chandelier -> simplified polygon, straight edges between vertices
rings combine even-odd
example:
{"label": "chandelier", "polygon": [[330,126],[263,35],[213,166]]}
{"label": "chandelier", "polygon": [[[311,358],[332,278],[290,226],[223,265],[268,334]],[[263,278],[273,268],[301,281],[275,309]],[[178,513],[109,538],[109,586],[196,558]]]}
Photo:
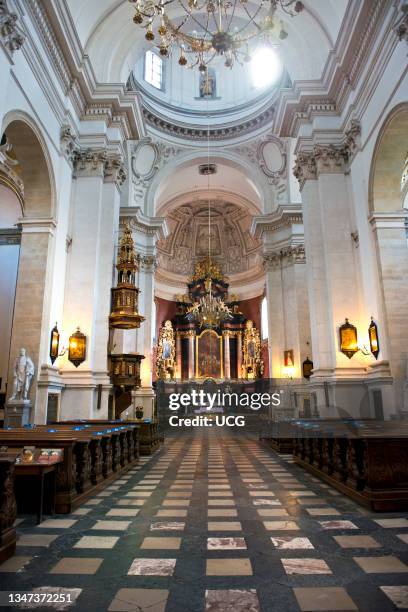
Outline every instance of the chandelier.
{"label": "chandelier", "polygon": [[212,293],[212,281],[210,277],[205,278],[205,286],[206,294],[191,306],[188,310],[186,316],[189,321],[197,321],[201,327],[207,327],[212,328],[217,327],[225,320],[233,318],[230,308],[219,297],[215,297]]}
{"label": "chandelier", "polygon": [[[135,8],[133,22],[146,29],[145,38],[151,42],[155,42],[162,56],[167,57],[176,48],[179,54],[178,62],[181,66],[198,67],[201,72],[205,72],[208,64],[217,56],[224,56],[225,66],[231,68],[235,62],[242,64],[251,60],[251,53],[259,43],[268,44],[279,39],[283,40],[288,36],[283,23],[277,16],[278,9],[293,17],[304,9],[303,2],[296,0],[128,0]],[[169,17],[169,11],[178,16]]]}

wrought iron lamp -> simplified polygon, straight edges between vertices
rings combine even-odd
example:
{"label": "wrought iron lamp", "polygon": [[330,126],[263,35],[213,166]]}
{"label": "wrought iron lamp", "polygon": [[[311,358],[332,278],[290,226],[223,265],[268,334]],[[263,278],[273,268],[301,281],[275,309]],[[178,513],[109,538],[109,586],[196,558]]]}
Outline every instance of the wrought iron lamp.
{"label": "wrought iron lamp", "polygon": [[374,355],[375,359],[378,359],[379,352],[380,350],[378,334],[378,329],[376,324],[374,321],[372,316],[371,318],[371,322],[368,329],[369,338],[370,346],[371,353]]}
{"label": "wrought iron lamp", "polygon": [[[208,64],[217,56],[224,56],[225,66],[231,68],[235,61],[241,63],[251,61],[250,51],[255,44],[271,42],[284,39],[288,36],[283,23],[277,16],[278,9],[292,17],[304,10],[304,4],[298,0],[259,0],[255,3],[244,0],[128,0],[135,8],[133,22],[146,30],[145,39],[150,42],[155,42],[161,55],[166,57],[176,48],[179,53],[179,65],[198,66],[200,71],[205,72]],[[181,16],[175,18],[170,16],[171,10]],[[187,56],[192,56],[192,61],[188,62]]]}
{"label": "wrought iron lamp", "polygon": [[58,357],[59,355],[60,334],[58,330],[57,324],[57,322],[51,332],[50,341],[50,347],[49,354],[52,365]]}
{"label": "wrought iron lamp", "polygon": [[349,322],[347,317],[344,324],[339,328],[340,344],[340,349],[350,360],[353,356],[353,355],[359,351],[357,329],[354,325]]}
{"label": "wrought iron lamp", "polygon": [[313,372],[313,362],[309,359],[308,355],[304,361],[303,361],[302,365],[302,369],[303,377],[309,380]]}

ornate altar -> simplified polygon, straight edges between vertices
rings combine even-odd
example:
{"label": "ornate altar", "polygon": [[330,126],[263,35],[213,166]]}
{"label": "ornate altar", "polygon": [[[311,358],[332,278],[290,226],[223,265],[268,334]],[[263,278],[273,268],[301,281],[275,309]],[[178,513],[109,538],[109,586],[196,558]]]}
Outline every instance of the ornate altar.
{"label": "ornate altar", "polygon": [[243,340],[243,353],[242,376],[246,379],[253,379],[262,377],[264,367],[261,355],[261,344],[259,331],[253,326],[253,322],[251,320],[247,320],[246,322]]}
{"label": "ornate altar", "polygon": [[[188,294],[176,296],[177,313],[171,322],[166,321],[160,330],[157,351],[157,379],[202,380],[210,378],[218,380],[257,378],[262,376],[263,366],[260,350],[259,333],[250,321],[240,311],[237,297],[228,295],[228,282],[215,262],[207,258],[196,264],[193,274],[188,283]],[[187,316],[191,309],[206,293],[209,279],[211,280],[211,290],[213,295],[223,301],[231,314],[216,326],[207,326],[204,321],[200,322]],[[165,340],[172,338],[167,352],[164,358]],[[244,353],[244,338],[249,340]],[[252,335],[245,335],[249,329]]]}
{"label": "ornate altar", "polygon": [[166,320],[163,327],[161,327],[159,334],[158,346],[156,364],[156,373],[158,379],[173,379],[175,374],[176,362],[175,336],[172,324],[170,320]]}

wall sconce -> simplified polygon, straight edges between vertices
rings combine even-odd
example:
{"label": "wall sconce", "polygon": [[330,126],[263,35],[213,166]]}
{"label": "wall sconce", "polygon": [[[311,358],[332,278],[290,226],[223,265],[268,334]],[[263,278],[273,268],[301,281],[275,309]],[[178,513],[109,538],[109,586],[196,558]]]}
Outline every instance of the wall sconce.
{"label": "wall sconce", "polygon": [[378,329],[376,324],[374,321],[372,316],[371,318],[371,322],[369,326],[368,331],[370,346],[371,353],[374,355],[375,359],[378,359],[379,351],[380,351],[378,333]]}
{"label": "wall sconce", "polygon": [[50,341],[50,347],[49,354],[51,362],[53,365],[59,354],[59,349],[60,335],[57,326],[57,322],[51,332]]}
{"label": "wall sconce", "polygon": [[313,371],[313,362],[308,358],[310,357],[306,357],[306,358],[302,364],[302,369],[303,377],[307,379],[309,379],[310,378]]}
{"label": "wall sconce", "polygon": [[339,328],[340,342],[340,349],[350,360],[355,353],[359,351],[357,331],[357,328],[348,321],[347,317],[344,324]]}
{"label": "wall sconce", "polygon": [[284,351],[284,371],[285,375],[289,378],[293,378],[295,370],[294,363],[294,353],[293,349],[288,350]]}
{"label": "wall sconce", "polygon": [[71,363],[76,367],[77,367],[86,360],[86,336],[81,332],[79,326],[75,333],[71,335],[69,339],[68,358]]}

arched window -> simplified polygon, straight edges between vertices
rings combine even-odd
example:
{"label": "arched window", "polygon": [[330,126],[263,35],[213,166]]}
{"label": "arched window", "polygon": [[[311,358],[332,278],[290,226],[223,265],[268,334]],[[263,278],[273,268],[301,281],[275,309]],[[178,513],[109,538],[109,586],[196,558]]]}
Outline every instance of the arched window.
{"label": "arched window", "polygon": [[268,312],[267,299],[265,296],[262,301],[261,308],[261,330],[262,340],[267,340],[268,338]]}
{"label": "arched window", "polygon": [[163,61],[157,54],[152,51],[147,51],[145,55],[145,62],[144,77],[145,81],[154,87],[158,89],[163,89]]}

